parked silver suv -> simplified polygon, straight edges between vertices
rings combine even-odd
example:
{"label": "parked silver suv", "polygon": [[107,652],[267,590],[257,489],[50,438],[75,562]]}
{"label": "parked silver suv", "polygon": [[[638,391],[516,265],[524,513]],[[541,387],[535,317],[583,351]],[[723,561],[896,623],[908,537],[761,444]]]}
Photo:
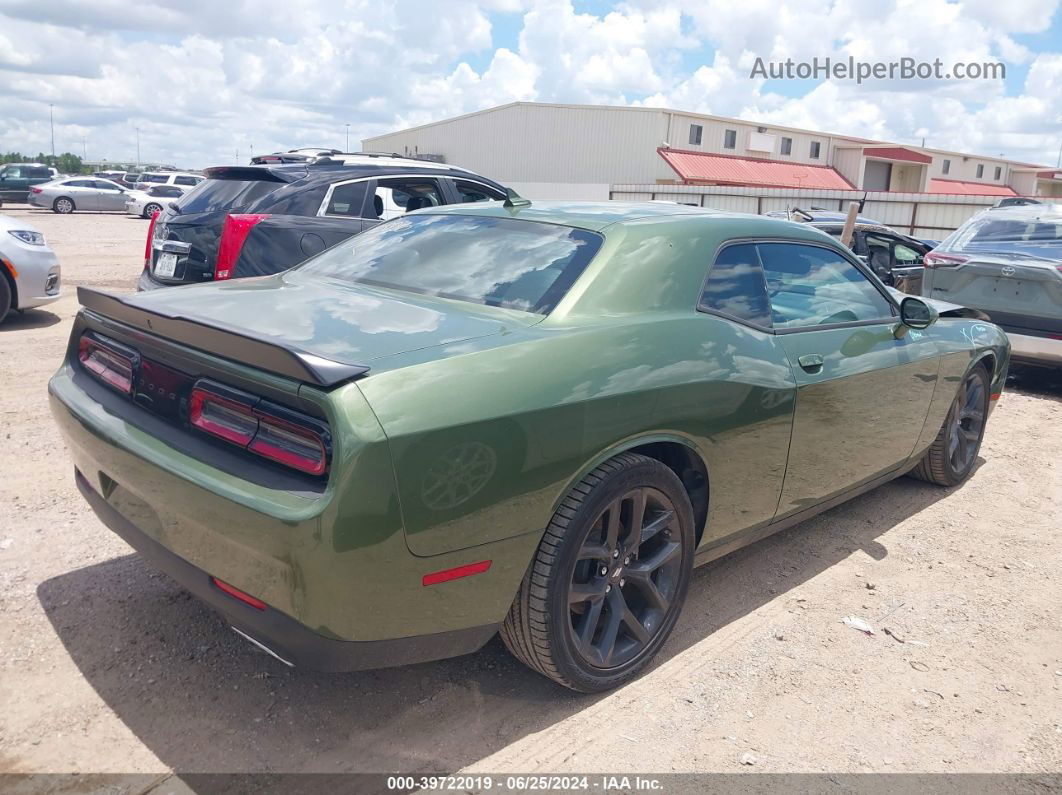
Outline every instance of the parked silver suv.
{"label": "parked silver suv", "polygon": [[1011,341],[1013,360],[1062,367],[1062,204],[1034,204],[1025,206],[993,208],[973,217],[924,257],[923,295],[982,310],[1006,331]]}

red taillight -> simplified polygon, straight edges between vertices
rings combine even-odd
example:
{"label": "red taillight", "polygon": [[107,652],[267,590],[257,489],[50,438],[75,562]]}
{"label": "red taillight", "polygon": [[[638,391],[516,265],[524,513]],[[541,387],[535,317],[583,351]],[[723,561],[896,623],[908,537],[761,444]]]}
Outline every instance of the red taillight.
{"label": "red taillight", "polygon": [[152,247],[156,223],[159,212],[154,212],[151,217],[147,233],[144,258],[144,270],[148,270],[150,266],[152,253]]}
{"label": "red taillight", "polygon": [[39,194],[43,192],[43,189],[42,189],[38,187],[30,187],[30,192],[35,194]]}
{"label": "red taillight", "polygon": [[490,568],[492,561],[489,560],[482,561],[432,573],[427,574],[422,577],[422,586],[429,586],[477,574],[485,572]]}
{"label": "red taillight", "polygon": [[934,251],[930,251],[925,254],[923,260],[924,267],[929,268],[956,267],[968,261],[970,258],[965,256],[941,253]]}
{"label": "red taillight", "polygon": [[191,393],[189,405],[189,420],[194,427],[238,445],[245,447],[253,440],[258,428],[258,423],[252,413],[253,404],[248,405],[196,387]]}
{"label": "red taillight", "polygon": [[117,344],[91,334],[84,334],[79,341],[78,358],[84,368],[102,382],[124,394],[132,394],[134,375],[138,358],[137,353]]}
{"label": "red taillight", "polygon": [[189,403],[189,420],[194,427],[275,462],[312,475],[323,475],[328,468],[329,440],[327,431],[322,424],[313,419],[208,382],[199,381],[193,388]]}
{"label": "red taillight", "polygon": [[217,578],[212,576],[210,579],[212,584],[224,592],[233,597],[256,609],[264,611],[267,607],[264,602],[252,596]]}
{"label": "red taillight", "polygon": [[219,244],[214,275],[215,280],[222,280],[230,278],[246,239],[255,225],[269,217],[269,214],[229,214],[226,218]]}

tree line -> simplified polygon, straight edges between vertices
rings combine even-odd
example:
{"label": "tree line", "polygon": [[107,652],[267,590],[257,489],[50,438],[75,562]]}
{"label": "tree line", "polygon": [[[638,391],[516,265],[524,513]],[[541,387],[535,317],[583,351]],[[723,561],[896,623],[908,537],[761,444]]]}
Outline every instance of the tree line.
{"label": "tree line", "polygon": [[81,157],[68,151],[55,156],[38,153],[36,157],[25,155],[20,152],[7,152],[0,155],[0,164],[9,163],[41,163],[55,168],[62,174],[75,174],[90,173],[91,168],[83,165]]}

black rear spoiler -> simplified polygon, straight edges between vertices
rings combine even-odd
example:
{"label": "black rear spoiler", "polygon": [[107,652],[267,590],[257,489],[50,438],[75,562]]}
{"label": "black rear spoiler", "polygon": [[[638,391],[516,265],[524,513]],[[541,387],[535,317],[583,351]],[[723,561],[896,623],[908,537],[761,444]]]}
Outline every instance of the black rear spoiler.
{"label": "black rear spoiler", "polygon": [[[269,181],[281,183],[287,183],[302,178],[306,173],[305,168],[291,168],[291,166],[305,166],[305,163],[276,163],[245,166],[220,166],[207,168],[202,172],[208,179],[225,179],[251,181]],[[284,170],[274,169],[278,166],[287,166]]]}
{"label": "black rear spoiler", "polygon": [[330,388],[363,375],[370,371],[368,366],[335,361],[301,350],[294,346],[259,339],[217,322],[166,313],[155,309],[149,310],[131,303],[122,297],[80,285],[77,289],[79,303],[88,311],[143,331],[193,348],[272,373],[322,387]]}

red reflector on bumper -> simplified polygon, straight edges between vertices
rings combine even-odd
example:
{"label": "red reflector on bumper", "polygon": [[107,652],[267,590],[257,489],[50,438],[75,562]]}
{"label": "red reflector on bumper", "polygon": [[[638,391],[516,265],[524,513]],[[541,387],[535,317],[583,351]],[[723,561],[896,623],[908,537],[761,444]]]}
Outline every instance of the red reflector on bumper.
{"label": "red reflector on bumper", "polygon": [[999,400],[1001,396],[1001,393],[995,393],[990,395],[990,400],[995,401],[995,400]]}
{"label": "red reflector on bumper", "polygon": [[487,560],[461,566],[424,575],[422,581],[422,586],[429,586],[485,572],[490,568],[492,560]]}
{"label": "red reflector on bumper", "polygon": [[215,586],[229,595],[259,610],[265,610],[267,606],[264,602],[254,597],[215,577],[211,577],[210,580]]}

